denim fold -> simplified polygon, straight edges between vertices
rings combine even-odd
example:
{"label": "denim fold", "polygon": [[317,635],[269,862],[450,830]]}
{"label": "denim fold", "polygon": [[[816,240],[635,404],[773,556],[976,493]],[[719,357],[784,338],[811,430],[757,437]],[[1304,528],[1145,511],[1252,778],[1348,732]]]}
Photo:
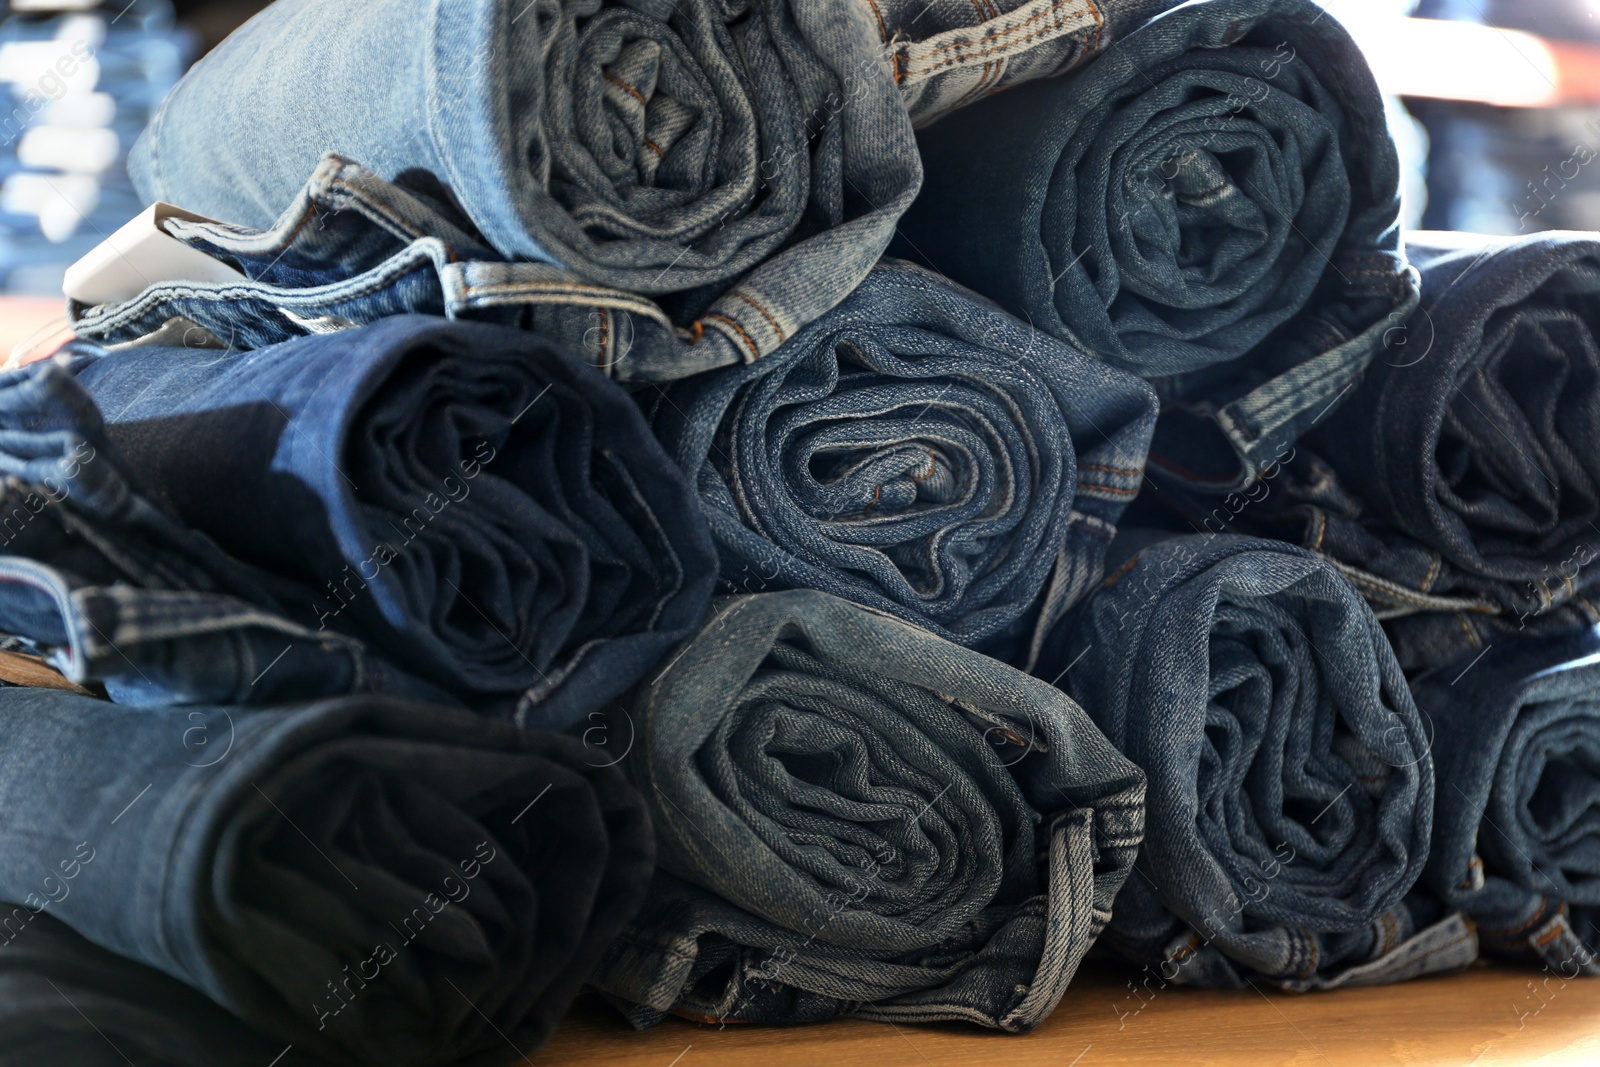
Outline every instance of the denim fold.
{"label": "denim fold", "polygon": [[593,981],[642,1028],[671,1012],[699,1019],[791,1024],[842,1016],[889,1021],[962,1020],[1013,1032],[1027,1031],[1043,1019],[1060,999],[1129,873],[1143,829],[1143,779],[1070,700],[1044,683],[898,619],[816,591],[803,590],[725,598],[702,632],[641,689],[631,711],[639,740],[626,764],[645,797],[658,840],[658,873],[645,907],[609,950]]}
{"label": "denim fold", "polygon": [[271,5],[195,66],[165,102],[133,151],[130,168],[142,193],[230,223],[266,227],[292,198],[325,151],[358,160],[386,179],[423,175],[441,186],[488,244],[508,258],[553,265],[591,283],[661,298],[673,321],[724,365],[760,358],[849,292],[881,254],[922,177],[911,124],[866,6],[851,0],[799,3],[782,0],[631,0],[607,5],[597,0],[288,0]]}
{"label": "denim fold", "polygon": [[377,693],[451,704],[450,694],[397,668],[356,637],[315,626],[312,589],[240,562],[174,516],[127,466],[109,441],[100,411],[62,361],[47,361],[0,374],[0,626],[77,684],[99,683],[119,703],[138,705],[237,703],[260,705],[354,693]]}
{"label": "denim fold", "polygon": [[39,1067],[43,1064],[71,1064],[75,1067],[123,1067],[131,1061],[143,1067],[323,1067],[333,1062],[313,1057],[253,1030],[193,989],[157,971],[95,946],[46,913],[32,916],[23,929],[0,908],[0,935],[8,939],[0,949],[0,1067]]}
{"label": "denim fold", "polygon": [[625,392],[570,354],[524,332],[421,316],[396,316],[354,331],[302,338],[247,353],[159,345],[84,354],[75,367],[78,382],[106,416],[105,434],[118,455],[171,513],[236,559],[310,590],[292,609],[307,628],[360,637],[390,660],[475,708],[534,726],[566,726],[621,693],[697,626],[715,583],[716,559],[692,493]]}
{"label": "denim fold", "polygon": [[963,645],[999,644],[1030,652],[1035,629],[1047,626],[1099,580],[1103,555],[1125,506],[1138,490],[1156,411],[1155,397],[1144,383],[1027,326],[980,297],[914,264],[885,259],[850,297],[765,360],[640,393],[655,431],[696,487],[720,555],[723,586],[737,592],[813,587],[894,614]]}
{"label": "denim fold", "polygon": [[1520,618],[1537,616],[1593,591],[1600,578],[1600,456],[1595,447],[1600,401],[1600,242],[1593,234],[1552,232],[1511,239],[1437,233],[1411,235],[1407,252],[1423,271],[1423,306],[1404,326],[1404,344],[1394,346],[1306,442],[1335,477],[1305,478],[1295,523],[1302,532],[1326,525],[1325,552],[1418,593],[1476,601],[1489,611]]}
{"label": "denim fold", "polygon": [[1355,591],[1328,563],[1293,545],[1228,535],[1168,538],[1136,530],[1112,550],[1127,557],[1095,596],[1059,629],[1040,664],[1149,778],[1149,815],[1136,871],[1119,896],[1104,944],[1135,961],[1160,965],[1169,981],[1237,987],[1258,977],[1290,990],[1384,981],[1465,965],[1476,953],[1469,927],[1454,913],[1419,929],[1418,912],[1405,903],[1427,860],[1435,790],[1427,733],[1377,619]]}
{"label": "denim fold", "polygon": [[1416,277],[1399,246],[1399,164],[1375,82],[1359,49],[1340,25],[1312,0],[1192,0],[1159,14],[1065,77],[1034,81],[964,108],[919,133],[927,180],[902,222],[892,253],[917,259],[1002,303],[1036,327],[1153,382],[1167,407],[1151,456],[1165,477],[1213,492],[1243,487],[1338,400],[1417,301]]}
{"label": "denim fold", "polygon": [[1476,922],[1484,951],[1538,963],[1562,977],[1600,974],[1600,939],[1580,921],[1584,910],[1600,907],[1600,631],[1588,626],[1559,637],[1506,638],[1467,658],[1441,664],[1413,681],[1413,694],[1429,728],[1439,788],[1432,846],[1423,882],[1438,896]]}
{"label": "denim fold", "polygon": [[509,1064],[547,1039],[606,945],[641,903],[654,861],[648,819],[636,793],[616,769],[593,767],[593,754],[575,738],[513,726],[459,710],[370,698],[349,698],[263,710],[223,707],[128,710],[111,703],[60,691],[0,688],[0,732],[9,758],[0,769],[0,896],[19,931],[4,954],[26,943],[30,918],[45,911],[101,947],[184,981],[262,1032],[309,1053],[365,1064]]}

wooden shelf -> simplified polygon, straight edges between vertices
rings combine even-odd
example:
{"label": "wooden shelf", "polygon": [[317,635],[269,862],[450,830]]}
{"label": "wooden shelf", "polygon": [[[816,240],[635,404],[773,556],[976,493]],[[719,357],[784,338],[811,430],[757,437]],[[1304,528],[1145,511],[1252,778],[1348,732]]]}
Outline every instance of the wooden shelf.
{"label": "wooden shelf", "polygon": [[596,995],[582,998],[552,1041],[529,1060],[543,1067],[597,1063],[619,1067],[812,1067],[968,1067],[996,1063],[1026,1067],[1116,1067],[1157,1064],[1453,1067],[1533,1064],[1600,1065],[1600,978],[1567,980],[1535,971],[1480,964],[1467,972],[1397,985],[1301,995],[1261,991],[1205,991],[1167,987],[1138,1002],[1127,985],[1134,972],[1093,964],[1077,976],[1054,1014],[1033,1034],[1017,1036],[952,1025],[913,1026],[847,1021],[789,1028],[699,1025],[671,1018],[652,1030],[634,1032]]}

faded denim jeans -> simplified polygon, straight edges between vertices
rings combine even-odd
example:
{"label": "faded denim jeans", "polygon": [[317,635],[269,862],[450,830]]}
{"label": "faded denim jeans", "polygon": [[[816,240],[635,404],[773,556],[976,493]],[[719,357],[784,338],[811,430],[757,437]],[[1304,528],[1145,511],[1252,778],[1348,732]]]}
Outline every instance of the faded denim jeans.
{"label": "faded denim jeans", "polygon": [[1405,261],[1398,232],[1399,167],[1377,87],[1358,48],[1339,24],[1311,0],[1195,0],[1155,16],[1068,76],[1029,83],[966,107],[920,132],[926,183],[902,223],[893,254],[912,257],[997,300],[1034,326],[1154,383],[1167,406],[1152,449],[1151,465],[1169,480],[1216,493],[1243,487],[1335,403],[1417,302],[1416,277]]}
{"label": "faded denim jeans", "polygon": [[1435,791],[1428,737],[1378,621],[1353,588],[1326,561],[1288,544],[1227,535],[1153,540],[1136,530],[1112,549],[1127,558],[1083,608],[1060,629],[1038,672],[1060,684],[1149,779],[1149,814],[1137,872],[1118,897],[1104,944],[1182,984],[1233,986],[1257,977],[1295,991],[1395,980],[1469,963],[1477,951],[1469,927],[1455,914],[1418,931],[1418,912],[1403,903],[1427,861]]}
{"label": "faded denim jeans", "polygon": [[266,1035],[318,1056],[395,1067],[521,1062],[507,1042],[531,1052],[549,1036],[603,950],[641,903],[654,861],[649,825],[637,793],[578,740],[453,710],[365,697],[258,710],[222,707],[130,710],[105,701],[53,690],[4,688],[0,690],[0,803],[7,815],[0,832],[1,957],[26,945],[46,912],[99,946],[188,983]]}
{"label": "faded denim jeans", "polygon": [[642,1028],[671,1012],[709,1020],[790,1023],[844,1016],[898,1022],[962,1020],[1018,1033],[1036,1026],[1060,999],[1128,875],[1143,831],[1143,779],[1070,700],[1041,681],[884,614],[809,589],[724,599],[702,632],[642,687],[632,711],[639,738],[627,764],[645,797],[657,835],[660,866],[645,908],[611,948],[593,981]]}
{"label": "faded denim jeans", "polygon": [[82,359],[76,377],[106,417],[106,436],[120,458],[179,520],[205,534],[232,557],[310,591],[291,611],[308,628],[358,637],[404,668],[479,710],[539,726],[565,727],[621,693],[697,626],[710,597],[716,570],[715,556],[694,496],[624,391],[569,354],[525,332],[421,316],[396,316],[360,329],[302,338],[246,353],[151,345]]}
{"label": "faded denim jeans", "polygon": [[658,436],[695,483],[721,556],[723,585],[741,593],[795,587],[820,589],[898,615],[956,642],[1031,652],[1034,630],[1046,628],[1101,578],[1104,552],[1123,509],[1138,489],[1155,414],[1155,397],[1142,382],[1028,327],[981,298],[917,266],[886,259],[848,299],[759,363],[714,372],[641,395]]}
{"label": "faded denim jeans", "polygon": [[659,298],[673,322],[690,333],[700,365],[734,364],[762,357],[853,289],[887,246],[895,223],[919,187],[921,172],[911,125],[867,6],[856,0],[627,0],[279,0],[199,63],[169,97],[134,150],[131,170],[144,194],[224,221],[262,227],[277,217],[327,150],[360,161],[386,179],[420,175],[443,187],[487,243],[505,257],[559,267],[590,283]]}
{"label": "faded denim jeans", "polygon": [[1475,920],[1484,951],[1532,960],[1563,978],[1600,974],[1600,941],[1574,921],[1574,913],[1600,906],[1600,632],[1589,626],[1558,637],[1505,637],[1478,653],[1442,665],[1414,681],[1412,690],[1429,729],[1438,782],[1432,849],[1423,881],[1434,893]]}

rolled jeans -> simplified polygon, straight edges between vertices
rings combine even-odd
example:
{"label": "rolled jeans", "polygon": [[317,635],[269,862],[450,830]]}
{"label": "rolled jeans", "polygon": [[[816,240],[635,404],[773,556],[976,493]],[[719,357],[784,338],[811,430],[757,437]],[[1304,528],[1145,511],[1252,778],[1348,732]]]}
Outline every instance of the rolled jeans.
{"label": "rolled jeans", "polygon": [[1128,874],[1143,830],[1143,780],[1067,697],[1034,678],[894,618],[812,590],[729,597],[696,638],[647,682],[632,708],[639,739],[626,763],[646,798],[657,834],[659,867],[647,906],[614,944],[593,980],[641,1028],[672,1012],[703,1019],[787,1024],[844,1016],[890,1021],[962,1020],[1017,1033],[1036,1026],[1060,999]]}
{"label": "rolled jeans", "polygon": [[507,258],[555,266],[591,284],[661,298],[676,325],[694,331],[696,364],[719,365],[758,359],[847,294],[880,256],[922,176],[910,122],[866,7],[857,0],[725,2],[721,0],[444,0],[281,0],[254,18],[194,68],[165,102],[132,153],[131,170],[143,194],[225,221],[259,227],[272,222],[327,150],[360,161],[386,179],[415,178],[439,186],[487,243]]}
{"label": "rolled jeans", "polygon": [[1313,0],[1194,0],[1156,15],[1064,77],[1035,81],[967,106],[920,132],[926,185],[903,219],[891,253],[917,260],[996,300],[1038,328],[1154,383],[1166,406],[1152,449],[1152,467],[1173,482],[1214,493],[1243,488],[1338,401],[1417,302],[1417,280],[1399,245],[1399,166],[1376,84],[1358,47]]}
{"label": "rolled jeans", "polygon": [[766,359],[638,394],[669,453],[694,482],[721,558],[723,586],[736,592],[814,587],[902,617],[953,641],[1024,659],[1033,651],[1034,632],[1046,628],[1101,578],[1103,554],[1124,508],[1137,491],[1157,408],[1145,384],[1028,327],[967,290],[912,264],[886,259],[849,298]]}
{"label": "rolled jeans", "polygon": [[1435,780],[1422,721],[1375,615],[1329,564],[1292,545],[1234,536],[1164,538],[1137,530],[1112,549],[1125,559],[1081,610],[1060,627],[1039,667],[1083,707],[1116,746],[1145,771],[1150,784],[1149,821],[1137,871],[1120,893],[1104,943],[1129,958],[1160,968],[1167,981],[1233,987],[1258,978],[1295,990],[1394,980],[1469,963],[1477,951],[1469,927],[1455,914],[1419,930],[1416,911],[1404,902],[1427,861]]}
{"label": "rolled jeans", "polygon": [[1432,847],[1423,883],[1449,904],[1476,922],[1484,951],[1540,963],[1559,976],[1600,975],[1600,942],[1574,918],[1600,905],[1600,633],[1591,626],[1558,637],[1505,637],[1476,654],[1437,667],[1416,679],[1411,687],[1430,733],[1438,783]]}

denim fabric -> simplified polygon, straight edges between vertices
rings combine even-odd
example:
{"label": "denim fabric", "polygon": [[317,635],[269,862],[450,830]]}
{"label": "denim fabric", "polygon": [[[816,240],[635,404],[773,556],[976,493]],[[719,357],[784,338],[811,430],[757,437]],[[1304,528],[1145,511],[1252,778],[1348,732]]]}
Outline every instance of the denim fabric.
{"label": "denim fabric", "polygon": [[657,835],[660,867],[646,907],[608,952],[593,981],[644,1027],[672,1010],[693,1017],[775,1023],[848,1016],[887,1021],[963,1020],[1015,1032],[1036,1026],[1059,1000],[1129,873],[1143,830],[1143,779],[1072,702],[1042,682],[895,618],[810,590],[727,598],[698,637],[644,686],[632,710],[639,740],[627,764],[645,796]]}
{"label": "denim fabric", "polygon": [[119,957],[90,943],[44,912],[29,919],[24,931],[13,936],[10,928],[0,935],[9,939],[0,948],[0,1067],[39,1067],[53,1063],[78,1067],[178,1067],[316,1067],[324,1062],[252,1030],[187,986],[151,968]]}
{"label": "denim fabric", "polygon": [[175,519],[136,478],[108,440],[101,415],[78,381],[58,362],[45,362],[0,375],[0,632],[18,636],[76,682],[102,682],[116,701],[134,704],[209,703],[267,704],[347,693],[387,693],[414,699],[451,700],[443,692],[394,668],[352,637],[316,627],[313,590],[247,566],[223,553],[212,540]]}
{"label": "denim fabric", "polygon": [[1564,639],[1574,632],[1600,624],[1600,606],[1581,596],[1553,610],[1523,617],[1477,611],[1417,611],[1384,620],[1384,627],[1402,669],[1408,678],[1458,662],[1464,664],[1488,648],[1520,642]]}
{"label": "denim fabric", "polygon": [[1039,673],[1060,683],[1150,780],[1147,837],[1136,870],[1117,900],[1105,943],[1133,959],[1172,966],[1177,982],[1235,986],[1257,976],[1294,990],[1387,980],[1465,964],[1476,954],[1470,931],[1457,915],[1419,932],[1414,911],[1402,902],[1427,861],[1435,782],[1424,727],[1376,618],[1350,585],[1326,561],[1291,545],[1230,535],[1119,542],[1113,553],[1134,552],[1053,638]]}
{"label": "denim fabric", "polygon": [[145,484],[159,487],[159,502],[236,558],[315,591],[298,611],[318,628],[362,636],[394,661],[483,711],[514,716],[522,725],[565,726],[624,691],[699,624],[715,580],[715,555],[692,493],[623,391],[573,357],[527,333],[420,316],[397,316],[354,331],[297,340],[239,355],[185,347],[143,347],[83,360],[77,378],[107,416],[106,437]]}
{"label": "denim fabric", "polygon": [[1151,458],[1171,479],[1218,492],[1242,487],[1337,400],[1417,301],[1416,280],[1399,247],[1399,168],[1378,92],[1362,56],[1345,31],[1310,0],[1191,0],[1148,21],[1072,76],[1032,83],[963,109],[920,134],[927,182],[903,221],[894,248],[1001,302],[1034,325],[1122,368],[1155,380],[1167,407]]}
{"label": "denim fabric", "polygon": [[1101,578],[1103,554],[1123,509],[1139,486],[1155,412],[1155,397],[1139,379],[1105,366],[1012,318],[981,298],[915,265],[886,259],[848,299],[758,364],[715,372],[645,395],[653,426],[676,461],[693,476],[721,555],[724,584],[741,593],[795,587],[820,589],[906,618],[951,640],[971,646],[1003,634],[1028,645],[1036,615],[1047,625]]}
{"label": "denim fabric", "polygon": [[1446,664],[1414,681],[1413,693],[1430,730],[1438,788],[1432,847],[1423,883],[1476,922],[1485,951],[1523,956],[1570,977],[1577,973],[1600,975],[1600,940],[1583,942],[1568,909],[1600,905],[1600,631],[1587,627],[1559,638],[1505,639],[1469,658]]}
{"label": "denim fabric", "polygon": [[[0,833],[0,921],[14,950],[32,935],[31,919],[46,911],[100,946],[187,982],[264,1033],[314,1054],[397,1067],[521,1062],[511,1045],[530,1052],[548,1037],[604,947],[639,906],[654,862],[649,826],[637,794],[614,768],[598,769],[580,741],[451,710],[365,697],[272,709],[151,709],[134,714],[108,702],[57,691],[0,688],[0,806],[8,814]],[[203,759],[192,754],[197,733],[210,738]]]}
{"label": "denim fabric", "polygon": [[175,216],[162,221],[165,233],[237,268],[249,280],[227,283],[156,281],[134,298],[116,304],[70,306],[76,335],[113,347],[180,343],[193,347],[252,349],[302,336],[332,333],[402,313],[430,314],[518,327],[565,345],[618,381],[666,381],[739,360],[717,345],[695,343],[695,332],[678,329],[661,306],[645,296],[596,284],[550,263],[510,262],[475,236],[440,188],[415,176],[389,183],[362,165],[331,153],[323,158],[304,187],[269,230]]}
{"label": "denim fabric", "polygon": [[1058,76],[1079,67],[1116,44],[1122,36],[1156,13],[1175,4],[1176,0],[989,0],[937,3],[926,0],[866,0],[907,109],[917,125],[924,125],[983,96],[1028,80]]}
{"label": "denim fabric", "polygon": [[1408,250],[1423,272],[1423,307],[1405,328],[1407,342],[1378,360],[1341,407],[1306,440],[1334,477],[1320,475],[1296,494],[1309,505],[1300,512],[1305,529],[1324,523],[1330,530],[1321,551],[1422,593],[1474,600],[1510,617],[1538,615],[1592,590],[1600,579],[1600,432],[1600,242],[1594,235],[1554,232],[1513,240],[1433,233],[1408,240]]}
{"label": "denim fabric", "polygon": [[881,254],[922,176],[911,125],[865,5],[856,0],[638,0],[604,5],[598,0],[279,0],[198,64],[170,96],[133,152],[132,171],[144,195],[232,222],[265,227],[288,202],[326,150],[361,161],[385,178],[423,171],[444,184],[490,245],[506,256],[556,265],[599,285],[672,299],[672,317],[728,364],[759,358],[849,293]]}

